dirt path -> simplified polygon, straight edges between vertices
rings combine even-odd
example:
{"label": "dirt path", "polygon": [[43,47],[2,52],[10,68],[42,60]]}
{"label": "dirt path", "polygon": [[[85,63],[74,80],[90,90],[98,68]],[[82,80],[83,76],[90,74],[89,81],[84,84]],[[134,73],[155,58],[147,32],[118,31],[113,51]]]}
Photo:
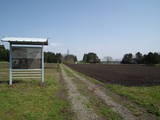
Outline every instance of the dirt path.
{"label": "dirt path", "polygon": [[76,115],[77,119],[78,120],[101,120],[101,118],[95,113],[93,109],[89,108],[86,106],[89,102],[87,98],[85,96],[81,95],[77,89],[76,85],[72,82],[71,78],[67,75],[63,69],[62,65],[61,67],[62,76],[64,80],[64,81],[66,84],[68,91],[68,96],[71,102],[72,108],[72,109]]}
{"label": "dirt path", "polygon": [[138,118],[133,115],[132,114],[127,108],[113,101],[113,99],[109,96],[101,89],[97,85],[93,83],[88,80],[87,80],[84,78],[83,78],[77,74],[67,67],[65,68],[70,71],[74,76],[88,85],[88,89],[89,89],[94,92],[94,94],[104,101],[107,105],[111,107],[112,109],[120,114],[121,114],[122,117],[126,120],[135,120]]}

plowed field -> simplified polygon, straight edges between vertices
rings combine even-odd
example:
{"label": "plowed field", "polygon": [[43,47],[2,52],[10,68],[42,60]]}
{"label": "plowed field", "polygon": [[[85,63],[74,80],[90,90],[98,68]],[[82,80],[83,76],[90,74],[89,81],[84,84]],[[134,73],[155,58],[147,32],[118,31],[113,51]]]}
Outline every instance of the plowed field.
{"label": "plowed field", "polygon": [[94,78],[102,82],[114,84],[118,84],[126,86],[151,86],[160,85],[160,67],[154,67],[142,65],[113,65],[95,64],[70,64],[68,66],[77,71]]}

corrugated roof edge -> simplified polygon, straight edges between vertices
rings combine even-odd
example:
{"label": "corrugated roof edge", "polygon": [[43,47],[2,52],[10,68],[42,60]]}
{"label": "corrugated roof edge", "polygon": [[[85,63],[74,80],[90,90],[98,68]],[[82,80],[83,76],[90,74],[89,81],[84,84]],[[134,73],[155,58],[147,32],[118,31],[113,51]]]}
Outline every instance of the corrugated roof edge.
{"label": "corrugated roof edge", "polygon": [[48,38],[32,38],[18,37],[5,37],[0,40],[3,42],[9,42],[13,44],[20,44],[35,45],[48,45]]}

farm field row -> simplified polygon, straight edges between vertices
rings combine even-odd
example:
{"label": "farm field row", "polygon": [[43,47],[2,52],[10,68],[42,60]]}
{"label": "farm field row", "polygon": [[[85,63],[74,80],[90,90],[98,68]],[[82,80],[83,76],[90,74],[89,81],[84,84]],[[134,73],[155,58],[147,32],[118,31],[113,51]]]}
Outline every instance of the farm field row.
{"label": "farm field row", "polygon": [[[158,117],[160,116],[160,88],[159,84],[160,80],[160,68],[158,67],[149,67],[140,65],[104,65],[86,64],[88,65],[83,64],[79,64],[75,65],[67,65],[74,70],[78,71],[77,73],[86,78],[97,84],[99,84],[112,91],[113,93],[117,94],[133,103],[133,105],[128,105],[129,109],[134,109],[134,104],[145,109],[148,113],[152,113]],[[140,113],[136,110],[132,110],[136,113],[134,114],[138,114]],[[120,84],[122,85],[117,85]]]}
{"label": "farm field row", "polygon": [[70,64],[68,66],[77,71],[94,78],[102,82],[107,83],[117,84],[127,86],[147,86],[160,85],[160,67],[154,67],[142,65],[115,65],[97,64]]}

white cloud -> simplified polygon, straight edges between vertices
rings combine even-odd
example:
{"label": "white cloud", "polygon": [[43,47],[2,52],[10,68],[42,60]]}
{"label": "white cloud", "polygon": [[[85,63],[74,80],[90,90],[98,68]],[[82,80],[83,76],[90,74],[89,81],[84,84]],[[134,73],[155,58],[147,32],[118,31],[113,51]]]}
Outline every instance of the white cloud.
{"label": "white cloud", "polygon": [[51,42],[53,43],[49,43],[49,46],[56,47],[62,46],[62,43],[55,43]]}

